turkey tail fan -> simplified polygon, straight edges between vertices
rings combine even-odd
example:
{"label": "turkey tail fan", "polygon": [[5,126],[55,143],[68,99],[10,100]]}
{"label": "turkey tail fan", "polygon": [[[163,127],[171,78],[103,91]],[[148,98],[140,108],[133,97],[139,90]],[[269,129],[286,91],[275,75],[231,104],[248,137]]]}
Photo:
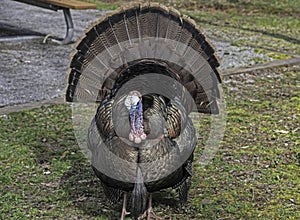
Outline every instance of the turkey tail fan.
{"label": "turkey tail fan", "polygon": [[[188,91],[198,109],[188,109],[189,102],[185,101],[187,112],[196,111],[203,113],[219,113],[217,100],[220,96],[218,86],[221,81],[220,74],[218,70],[219,60],[215,53],[215,50],[200,28],[189,17],[181,16],[179,12],[172,8],[166,7],[159,4],[150,3],[145,5],[141,4],[127,8],[123,8],[108,15],[92,25],[79,40],[70,62],[70,67],[68,73],[68,86],[66,90],[66,102],[99,102],[107,96],[113,96],[122,85],[137,75],[156,72],[174,78]],[[187,99],[184,95],[181,99]]]}

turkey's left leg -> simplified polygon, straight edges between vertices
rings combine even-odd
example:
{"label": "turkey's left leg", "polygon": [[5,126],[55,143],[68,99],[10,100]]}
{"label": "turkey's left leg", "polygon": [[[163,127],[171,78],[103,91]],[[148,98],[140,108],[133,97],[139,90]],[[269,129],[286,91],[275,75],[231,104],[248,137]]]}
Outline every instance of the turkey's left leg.
{"label": "turkey's left leg", "polygon": [[121,220],[125,220],[125,216],[129,214],[130,214],[130,213],[126,211],[127,198],[127,194],[128,193],[124,192],[123,205],[122,211]]}
{"label": "turkey's left leg", "polygon": [[157,220],[161,220],[163,218],[158,217],[154,212],[152,206],[152,194],[150,194],[149,199],[149,203],[148,208],[139,219],[139,220],[144,218],[147,217],[147,220],[151,220],[149,219],[153,218]]}

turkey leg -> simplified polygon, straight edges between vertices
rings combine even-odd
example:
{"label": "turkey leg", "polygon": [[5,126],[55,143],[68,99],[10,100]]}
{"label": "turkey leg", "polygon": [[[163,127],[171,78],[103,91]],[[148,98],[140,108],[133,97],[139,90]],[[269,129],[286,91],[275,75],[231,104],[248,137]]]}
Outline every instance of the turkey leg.
{"label": "turkey leg", "polygon": [[126,211],[127,196],[127,194],[128,193],[124,192],[123,205],[122,211],[121,220],[125,220],[126,215],[130,214],[130,213]]}
{"label": "turkey leg", "polygon": [[149,203],[148,208],[139,219],[140,220],[146,217],[147,217],[147,220],[151,220],[149,219],[153,218],[157,220],[161,220],[163,218],[158,217],[154,212],[152,206],[152,194],[150,194],[149,199]]}

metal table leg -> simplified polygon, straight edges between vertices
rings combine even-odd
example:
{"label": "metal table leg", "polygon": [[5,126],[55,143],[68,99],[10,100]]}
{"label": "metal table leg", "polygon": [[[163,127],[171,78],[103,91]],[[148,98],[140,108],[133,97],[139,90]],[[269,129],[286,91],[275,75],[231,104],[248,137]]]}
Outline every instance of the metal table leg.
{"label": "metal table leg", "polygon": [[65,38],[62,40],[53,39],[51,40],[59,44],[67,44],[71,43],[74,31],[74,27],[71,15],[70,10],[69,8],[63,8],[62,11],[63,9],[64,16],[66,23],[67,28]]}

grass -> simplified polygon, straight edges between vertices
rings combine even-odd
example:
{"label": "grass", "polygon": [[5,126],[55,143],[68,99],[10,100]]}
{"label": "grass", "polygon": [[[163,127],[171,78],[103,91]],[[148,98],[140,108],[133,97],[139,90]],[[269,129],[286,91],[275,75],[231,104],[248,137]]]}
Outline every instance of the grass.
{"label": "grass", "polygon": [[96,4],[97,8],[97,9],[102,10],[114,10],[121,6],[120,2],[116,1],[107,1],[91,0],[83,0],[83,1],[91,3]]}
{"label": "grass", "polygon": [[[155,196],[154,205],[157,214],[174,219],[300,219],[299,208],[300,203],[299,188],[300,159],[299,136],[300,98],[299,90],[300,67],[293,69],[281,69],[250,74],[240,75],[225,78],[224,88],[226,96],[228,115],[225,135],[220,148],[210,164],[204,166],[194,163],[195,173],[190,194],[189,208],[185,212],[180,209],[174,192],[164,192]],[[0,215],[3,219],[119,219],[120,204],[111,204],[106,201],[98,180],[94,175],[88,162],[81,153],[74,137],[72,123],[70,106],[64,105],[57,105],[34,110],[2,115],[0,119],[0,167],[1,175],[0,196]],[[195,161],[199,160],[203,144],[199,138],[199,144]]]}

